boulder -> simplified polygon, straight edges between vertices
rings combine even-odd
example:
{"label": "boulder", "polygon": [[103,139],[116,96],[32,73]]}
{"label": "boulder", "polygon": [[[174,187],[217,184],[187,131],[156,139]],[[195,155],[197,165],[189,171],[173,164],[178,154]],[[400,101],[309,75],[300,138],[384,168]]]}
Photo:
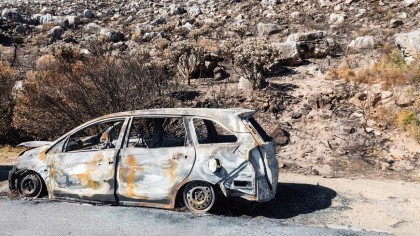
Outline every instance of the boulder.
{"label": "boulder", "polygon": [[280,26],[276,24],[266,23],[258,23],[257,28],[259,34],[262,35],[269,35],[277,33],[280,31]]}
{"label": "boulder", "polygon": [[17,8],[14,8],[10,9],[6,8],[5,10],[4,8],[1,14],[1,17],[6,20],[16,22],[22,22],[26,21],[24,19]]}
{"label": "boulder", "polygon": [[89,9],[85,9],[83,12],[83,16],[89,19],[93,17],[94,17],[94,13]]}
{"label": "boulder", "polygon": [[238,87],[240,90],[251,91],[253,90],[253,86],[252,82],[248,79],[242,76],[241,76],[239,80]]}
{"label": "boulder", "polygon": [[226,71],[224,68],[220,67],[216,67],[213,71],[213,73],[214,77],[213,75],[214,80],[221,80],[225,79],[229,77],[229,73],[227,72]]}
{"label": "boulder", "polygon": [[417,0],[404,0],[404,5],[407,7],[411,7],[415,5],[416,3],[417,5]]}
{"label": "boulder", "polygon": [[102,28],[103,27],[97,24],[92,22],[93,23],[88,23],[88,24],[84,26],[84,30],[89,33],[98,34],[99,34]]}
{"label": "boulder", "polygon": [[124,34],[113,29],[103,28],[102,27],[99,34],[105,36],[107,39],[108,40],[115,43],[116,42],[124,41]]}
{"label": "boulder", "polygon": [[406,33],[396,34],[395,37],[395,42],[396,46],[400,49],[403,54],[405,58],[406,62],[410,63],[415,60],[419,58],[420,52],[420,29],[414,31]]}
{"label": "boulder", "polygon": [[347,17],[343,14],[341,14],[331,13],[329,19],[329,24],[336,25],[336,26],[343,25],[345,22],[345,17]]}
{"label": "boulder", "polygon": [[287,39],[287,42],[296,42],[313,41],[322,40],[327,36],[327,32],[325,31],[311,31],[313,32],[301,33],[297,33],[289,35]]}
{"label": "boulder", "polygon": [[296,33],[288,36],[287,41],[288,42],[297,44],[298,50],[300,55],[302,59],[313,58],[322,58],[330,54],[335,46],[335,42],[331,38],[327,38],[327,34],[326,31],[312,31],[314,32],[300,33]]}
{"label": "boulder", "polygon": [[280,0],[261,0],[261,5],[265,7],[268,6],[273,6],[281,2]]}
{"label": "boulder", "polygon": [[40,24],[46,24],[54,21],[53,17],[52,15],[48,13],[48,14],[37,16],[39,15],[33,16],[37,18]]}
{"label": "boulder", "polygon": [[169,8],[169,14],[172,15],[177,15],[185,13],[186,11],[183,7],[175,4],[171,4]]}
{"label": "boulder", "polygon": [[373,49],[374,47],[374,40],[372,36],[363,36],[361,37],[357,37],[356,39],[352,40],[348,46],[348,48],[352,51],[357,51],[355,52],[361,51],[367,49]]}
{"label": "boulder", "polygon": [[61,37],[64,33],[64,29],[60,26],[56,26],[54,27],[48,32],[48,36],[50,36],[52,40],[56,40],[61,38]]}
{"label": "boulder", "polygon": [[390,22],[390,27],[395,28],[396,28],[404,24],[403,20],[401,19],[391,19]]}
{"label": "boulder", "polygon": [[190,15],[192,17],[197,17],[197,16],[202,14],[202,11],[200,7],[196,5],[193,6],[188,9],[189,16]]}
{"label": "boulder", "polygon": [[280,55],[277,61],[283,65],[291,65],[289,66],[298,65],[302,63],[302,61],[298,49],[298,45],[294,42],[287,42],[285,43],[272,43],[273,47],[278,50]]}

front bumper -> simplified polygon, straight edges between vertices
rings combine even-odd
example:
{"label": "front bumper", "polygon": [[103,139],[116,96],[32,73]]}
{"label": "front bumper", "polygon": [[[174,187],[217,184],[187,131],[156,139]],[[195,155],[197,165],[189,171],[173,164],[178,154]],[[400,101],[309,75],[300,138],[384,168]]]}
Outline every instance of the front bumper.
{"label": "front bumper", "polygon": [[13,167],[9,172],[8,178],[9,186],[9,190],[12,191],[17,189],[17,180],[20,175],[22,171],[18,170],[19,169],[15,166],[13,166]]}

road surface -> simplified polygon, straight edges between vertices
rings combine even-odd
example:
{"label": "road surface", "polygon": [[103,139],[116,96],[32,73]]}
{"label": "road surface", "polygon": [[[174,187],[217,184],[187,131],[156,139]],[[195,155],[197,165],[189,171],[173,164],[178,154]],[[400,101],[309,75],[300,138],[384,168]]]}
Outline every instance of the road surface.
{"label": "road surface", "polygon": [[45,199],[34,201],[21,199],[15,200],[6,199],[3,197],[0,201],[0,226],[1,235],[291,235],[301,236],[324,235],[387,235],[382,233],[358,231],[321,227],[315,227],[288,223],[284,223],[280,220],[263,217],[235,217],[207,214],[196,214],[188,212],[182,212],[138,207],[98,206],[87,204],[59,202],[51,202]]}

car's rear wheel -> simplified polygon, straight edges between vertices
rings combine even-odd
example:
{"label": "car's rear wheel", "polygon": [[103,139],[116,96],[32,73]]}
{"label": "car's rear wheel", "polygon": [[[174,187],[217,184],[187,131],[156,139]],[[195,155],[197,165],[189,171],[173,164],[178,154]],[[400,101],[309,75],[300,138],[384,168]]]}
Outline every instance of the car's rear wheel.
{"label": "car's rear wheel", "polygon": [[42,180],[38,174],[30,172],[25,174],[24,174],[19,177],[17,187],[18,185],[18,191],[21,196],[35,198],[41,196],[41,195],[43,191],[43,184]]}
{"label": "car's rear wheel", "polygon": [[209,184],[205,182],[200,181],[196,181],[187,184],[183,191],[183,198],[185,206],[191,211],[196,212],[208,212],[213,206],[215,202],[216,198],[215,193],[213,187]]}

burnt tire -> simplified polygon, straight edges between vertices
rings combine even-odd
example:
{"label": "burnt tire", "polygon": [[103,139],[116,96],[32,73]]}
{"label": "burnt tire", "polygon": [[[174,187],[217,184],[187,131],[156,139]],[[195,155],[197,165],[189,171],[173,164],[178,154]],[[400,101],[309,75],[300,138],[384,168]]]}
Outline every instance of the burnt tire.
{"label": "burnt tire", "polygon": [[216,199],[216,196],[213,187],[209,184],[205,182],[200,181],[196,181],[187,184],[183,191],[183,200],[185,205],[190,211],[195,212],[202,213],[207,212],[212,209]]}
{"label": "burnt tire", "polygon": [[38,174],[30,172],[22,175],[18,178],[17,187],[18,191],[21,196],[26,197],[36,198],[41,196],[43,192],[43,185],[44,187],[42,180]]}

